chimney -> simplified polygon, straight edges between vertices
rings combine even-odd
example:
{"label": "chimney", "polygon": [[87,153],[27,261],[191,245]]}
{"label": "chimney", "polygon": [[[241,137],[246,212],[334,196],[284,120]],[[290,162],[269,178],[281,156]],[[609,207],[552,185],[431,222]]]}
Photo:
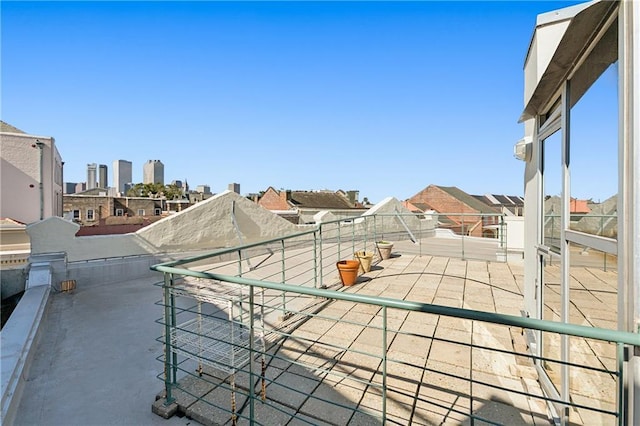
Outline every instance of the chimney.
{"label": "chimney", "polygon": [[236,194],[240,194],[240,184],[236,183],[230,183],[228,186],[228,190],[229,190],[236,193]]}
{"label": "chimney", "polygon": [[279,196],[280,194],[281,201],[285,203],[291,200],[291,190],[281,190]]}

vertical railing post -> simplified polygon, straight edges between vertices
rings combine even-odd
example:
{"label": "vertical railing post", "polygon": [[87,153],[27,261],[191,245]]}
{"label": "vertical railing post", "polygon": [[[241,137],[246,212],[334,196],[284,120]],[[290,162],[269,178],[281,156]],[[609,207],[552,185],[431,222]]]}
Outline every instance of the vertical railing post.
{"label": "vertical railing post", "polygon": [[[238,265],[238,277],[242,277],[243,273],[242,260],[242,251],[238,249],[238,258],[239,256]],[[241,322],[244,314],[243,299],[242,295],[243,289],[242,287],[240,288],[241,296],[239,304],[240,316],[240,320]]]}
{"label": "vertical railing post", "polygon": [[352,219],[351,223],[352,231],[352,251],[354,254],[356,250],[355,245],[356,234],[355,233],[355,219]]}
{"label": "vertical railing post", "polygon": [[[604,236],[604,216],[601,216],[600,225],[600,231],[599,236]],[[607,270],[607,253],[605,252],[603,252],[604,257],[603,264],[603,269],[605,273]]]}
{"label": "vertical railing post", "polygon": [[419,256],[422,257],[422,243],[424,236],[423,237],[422,222],[424,220],[420,219],[418,220],[419,226],[419,236],[420,234],[419,241]]}
{"label": "vertical railing post", "polygon": [[464,234],[465,236],[464,227],[464,217],[462,213],[460,217],[461,221],[461,232],[460,230],[461,236],[461,257],[463,261],[465,259],[464,244]]}
{"label": "vertical railing post", "polygon": [[341,223],[339,220],[338,222],[334,222],[334,223],[337,227],[338,232],[337,243],[337,249],[338,247],[337,253],[338,259],[336,260],[341,260],[342,255],[341,254]]}
{"label": "vertical railing post", "polygon": [[314,271],[314,288],[318,289],[318,261],[317,257],[318,253],[317,246],[317,240],[318,242],[317,233],[319,231],[315,230],[313,234],[314,241],[313,244],[313,253],[314,267],[313,265]]}
{"label": "vertical railing post", "polygon": [[[617,382],[618,386],[617,405],[617,409],[618,425],[621,426],[627,423],[624,407],[630,403],[625,392],[625,383],[626,379],[624,376],[624,344],[617,342],[617,355],[616,359],[617,363],[618,380]],[[634,350],[631,346],[630,350]]]}
{"label": "vertical railing post", "polygon": [[255,399],[253,361],[255,333],[254,326],[254,285],[249,285],[249,309],[250,313],[249,318],[249,327],[250,325],[249,334],[249,384],[250,414],[250,424],[254,424],[255,418],[255,409],[254,405]]}
{"label": "vertical railing post", "polygon": [[325,288],[324,281],[323,253],[323,230],[324,226],[320,223],[319,232],[319,258],[320,284],[320,288]]}
{"label": "vertical railing post", "polygon": [[383,316],[382,335],[382,378],[382,425],[386,424],[387,408],[387,306],[383,306],[382,311]]}
{"label": "vertical railing post", "polygon": [[[285,250],[285,242],[283,238],[281,241],[281,282],[283,285],[286,281],[286,273]],[[282,313],[283,321],[287,317],[286,305],[286,292],[282,291]]]}
{"label": "vertical railing post", "polygon": [[374,240],[374,245],[375,247],[375,243],[378,241],[377,232],[377,215],[374,215],[373,218],[374,224],[373,228]]}
{"label": "vertical railing post", "polygon": [[473,411],[473,356],[474,342],[473,338],[474,330],[474,322],[472,319],[471,324],[471,333],[470,352],[470,356],[469,363],[470,361],[469,376],[469,385],[470,389],[469,390],[469,404],[470,408],[469,417],[471,420],[471,425],[473,426],[475,423],[475,417]]}
{"label": "vertical railing post", "polygon": [[[177,327],[176,310],[175,295],[172,290],[170,292],[171,319],[171,326],[175,328]],[[178,355],[176,351],[172,351],[172,380],[173,384],[177,384]],[[170,276],[170,285],[173,289],[175,282],[175,277],[173,273]]]}
{"label": "vertical railing post", "polygon": [[506,242],[506,234],[505,236],[506,229],[506,225],[504,219],[504,215],[500,215],[500,245],[504,250],[505,256],[507,251]]}
{"label": "vertical railing post", "polygon": [[172,393],[172,388],[173,380],[172,375],[171,356],[172,352],[171,345],[171,317],[172,319],[170,301],[171,300],[170,293],[171,293],[170,289],[171,281],[168,273],[164,273],[163,297],[164,301],[164,319],[165,331],[164,329],[165,345],[164,358],[165,364],[164,368],[165,382],[165,393],[166,391],[165,405],[171,404],[174,400]]}

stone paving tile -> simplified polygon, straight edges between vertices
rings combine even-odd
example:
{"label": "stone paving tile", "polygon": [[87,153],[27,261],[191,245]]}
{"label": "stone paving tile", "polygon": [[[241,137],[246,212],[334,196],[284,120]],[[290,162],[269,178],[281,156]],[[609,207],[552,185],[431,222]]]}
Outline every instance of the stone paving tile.
{"label": "stone paving tile", "polygon": [[432,339],[427,337],[423,337],[398,333],[390,346],[390,355],[399,352],[410,355],[421,356],[426,357],[429,352]]}
{"label": "stone paving tile", "polygon": [[[450,340],[461,343],[470,344],[471,342],[471,332],[447,327],[443,326],[438,326],[436,329],[435,337],[439,339],[445,339]],[[462,345],[456,345],[461,346]]]}
{"label": "stone paving tile", "polygon": [[355,403],[341,393],[339,387],[319,386],[309,397],[301,408],[299,412],[315,417],[320,418],[330,423],[342,425],[346,425],[357,407],[357,402]]}
{"label": "stone paving tile", "polygon": [[316,377],[307,377],[285,371],[268,384],[266,390],[266,395],[269,400],[283,403],[290,407],[295,408],[294,412],[298,410],[313,391],[319,385]]}
{"label": "stone paving tile", "polygon": [[[470,409],[469,401],[466,397],[460,396],[447,392],[439,392],[431,391],[421,395],[416,401],[416,408],[412,419],[412,423],[418,425],[458,425],[462,424],[468,420],[467,415],[460,413],[468,413]],[[445,399],[439,399],[440,395]]]}
{"label": "stone paving tile", "polygon": [[399,331],[406,333],[410,333],[421,336],[426,336],[431,337],[435,332],[437,317],[436,315],[428,314],[423,314],[416,312],[411,312],[401,326]]}
{"label": "stone paving tile", "polygon": [[[471,343],[472,322],[430,314],[387,309],[387,342],[389,349],[387,367],[389,391],[388,424],[458,424],[467,422],[466,416],[454,413],[455,409],[467,413],[470,408],[470,384],[465,378],[469,377],[509,389],[525,388],[540,393],[535,370],[529,375],[514,368],[533,368],[529,358],[439,341],[431,337]],[[355,322],[359,324],[337,324],[330,320],[312,317],[298,329],[296,338],[286,342],[280,352],[283,356],[302,362],[305,366],[290,365],[268,389],[275,400],[290,399],[284,404],[297,406],[305,393],[312,395],[289,424],[304,424],[303,419],[315,424],[321,419],[328,424],[380,424],[379,412],[381,405],[380,389],[366,382],[381,383],[382,330],[382,312],[378,306],[352,304],[348,302],[332,302],[320,314]],[[430,257],[399,256],[382,262],[366,275],[377,279],[358,283],[341,291],[376,295],[520,316],[522,305],[522,265]],[[473,384],[474,412],[504,424],[548,424],[544,402],[538,399],[501,391],[478,384]],[[611,302],[611,292],[617,288],[606,281],[613,275],[584,269],[573,274],[572,300],[578,305],[571,312],[574,320],[610,324],[615,321],[603,301]],[[526,351],[526,344],[521,328],[473,322],[473,341],[475,345],[513,350]],[[572,360],[587,365],[601,367],[603,362],[615,366],[615,347],[602,342],[581,342],[574,347]],[[606,400],[610,391],[605,376],[601,379],[585,370],[576,370],[574,383],[591,383],[576,396]],[[547,316],[560,302],[559,285],[546,285]],[[274,392],[280,380],[301,390],[300,397],[292,398],[287,391]],[[559,354],[557,334],[545,337],[545,350]],[[546,267],[547,278],[559,277],[558,265]],[[343,408],[321,401],[322,398],[348,406]],[[572,417],[581,421],[586,414],[577,411]],[[559,368],[550,363],[552,377]],[[593,355],[593,350],[601,353],[601,359]],[[426,400],[439,403],[442,407],[429,404]],[[322,384],[310,391],[320,380]]]}
{"label": "stone paving tile", "polygon": [[[578,418],[582,420],[582,424],[596,424],[600,425],[611,424],[616,424],[615,416],[604,413],[600,413],[591,409],[575,408],[570,411]],[[616,412],[615,404],[611,402],[594,401],[590,398],[580,395],[572,396],[573,402],[587,407]]]}
{"label": "stone paving tile", "polygon": [[295,417],[288,423],[287,422],[287,426],[307,426],[311,425],[324,426],[334,426],[334,424],[323,421],[322,419],[309,416],[302,413],[297,413]]}
{"label": "stone paving tile", "polygon": [[[414,395],[403,391],[399,391],[387,390],[386,401],[387,418],[393,421],[394,417],[398,421],[404,420],[405,424],[409,418],[410,419],[413,411]],[[363,409],[382,412],[383,402],[382,391],[380,387],[376,386],[370,386],[363,395],[360,405]]]}
{"label": "stone paving tile", "polygon": [[[473,407],[473,414],[487,421],[505,425],[522,425],[533,424],[533,420],[528,411],[528,407],[523,410],[513,405],[508,401],[504,402],[499,400],[488,399],[480,401],[474,401]],[[487,424],[481,420],[476,420],[474,424]]]}
{"label": "stone paving tile", "polygon": [[354,350],[351,350],[343,354],[337,367],[340,371],[350,374],[355,374],[360,378],[370,379],[370,378],[380,365],[382,361],[382,352],[380,347],[366,345],[353,345]]}
{"label": "stone paving tile", "polygon": [[[203,397],[189,407],[185,412],[186,416],[193,419],[206,426],[211,426],[231,423],[232,413],[231,397],[229,391],[221,387],[216,387]],[[236,408],[239,409],[247,399],[247,395],[240,392],[236,392]]]}

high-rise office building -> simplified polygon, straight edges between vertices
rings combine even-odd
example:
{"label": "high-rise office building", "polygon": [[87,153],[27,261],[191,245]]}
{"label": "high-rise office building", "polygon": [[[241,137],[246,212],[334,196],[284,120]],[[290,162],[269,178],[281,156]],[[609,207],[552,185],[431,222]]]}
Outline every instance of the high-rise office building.
{"label": "high-rise office building", "polygon": [[117,192],[124,194],[126,193],[125,185],[132,182],[132,162],[124,160],[115,160],[113,163],[113,184]]}
{"label": "high-rise office building", "polygon": [[75,187],[75,193],[78,193],[83,192],[87,190],[87,184],[84,182],[80,182],[82,183],[77,183]]}
{"label": "high-rise office building", "polygon": [[159,183],[164,185],[164,167],[163,163],[159,160],[148,160],[143,167],[143,183]]}
{"label": "high-rise office building", "polygon": [[86,188],[87,190],[96,188],[97,186],[98,179],[97,170],[97,164],[95,163],[90,163],[92,164],[87,164],[87,177]]}
{"label": "high-rise office building", "polygon": [[66,194],[72,194],[76,193],[76,191],[77,183],[73,182],[65,182],[63,186],[63,193]]}
{"label": "high-rise office building", "polygon": [[101,163],[98,167],[98,184],[100,188],[104,188],[107,189],[109,188],[108,181],[108,169],[106,165],[102,164]]}

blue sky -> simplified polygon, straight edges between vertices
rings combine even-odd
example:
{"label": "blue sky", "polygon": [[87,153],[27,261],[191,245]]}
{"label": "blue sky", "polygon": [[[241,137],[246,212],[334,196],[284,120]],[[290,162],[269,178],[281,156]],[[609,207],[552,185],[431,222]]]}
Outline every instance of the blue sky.
{"label": "blue sky", "polygon": [[[472,194],[492,193],[523,194],[523,163],[512,157],[513,144],[523,136],[523,125],[516,123],[523,108],[523,64],[537,14],[578,2],[50,2],[2,2],[2,119],[28,133],[53,136],[64,159],[66,181],[85,181],[87,163],[111,164],[116,158],[132,161],[136,183],[142,180],[142,164],[149,159],[160,159],[165,165],[165,181],[188,179],[190,186],[209,184],[213,192],[223,191],[231,181],[240,183],[243,194],[267,189],[355,189],[374,203],[389,195],[404,200],[430,184],[458,187]],[[583,159],[585,191],[574,195],[604,199],[615,192],[615,170],[612,183],[589,175],[597,155]]]}

